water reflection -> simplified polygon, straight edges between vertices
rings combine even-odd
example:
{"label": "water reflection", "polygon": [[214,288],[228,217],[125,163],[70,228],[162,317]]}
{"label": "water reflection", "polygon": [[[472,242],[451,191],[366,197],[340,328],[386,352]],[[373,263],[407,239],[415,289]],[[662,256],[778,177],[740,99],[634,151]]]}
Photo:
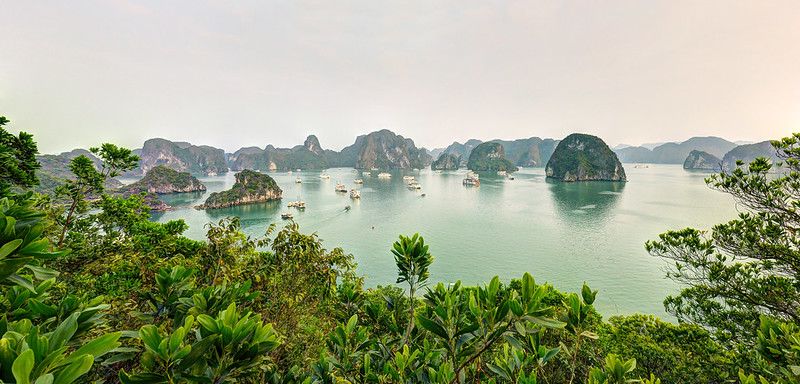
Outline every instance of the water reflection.
{"label": "water reflection", "polygon": [[605,221],[613,214],[627,183],[619,182],[594,181],[588,182],[563,182],[547,179],[548,188],[553,199],[555,208],[560,217],[570,222],[578,220],[583,222],[600,223]]}

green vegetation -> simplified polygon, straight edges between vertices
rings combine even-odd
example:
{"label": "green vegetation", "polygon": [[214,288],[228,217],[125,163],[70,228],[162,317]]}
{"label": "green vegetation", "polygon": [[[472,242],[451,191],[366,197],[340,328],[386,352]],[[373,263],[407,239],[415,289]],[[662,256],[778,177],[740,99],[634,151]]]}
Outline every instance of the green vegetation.
{"label": "green vegetation", "polygon": [[625,172],[615,153],[599,137],[576,133],[568,136],[559,143],[546,166],[546,177],[564,181],[586,181],[593,180],[622,181],[626,180]]}
{"label": "green vegetation", "polygon": [[164,194],[180,192],[188,192],[203,191],[207,189],[198,179],[187,172],[179,172],[165,166],[156,166],[148,171],[143,178],[132,184],[125,186],[122,190],[128,192],[147,192],[151,193]]}
{"label": "green vegetation", "polygon": [[[563,293],[527,274],[506,283],[496,277],[481,286],[429,284],[434,249],[418,235],[402,236],[385,251],[397,264],[399,286],[364,288],[352,256],[340,249],[326,250],[315,234],[303,234],[296,225],[266,228],[264,236],[247,237],[235,217],[207,225],[207,240],[194,242],[181,234],[188,228],[184,222],[152,223],[141,195],[124,197],[105,194],[98,180],[127,168],[133,159],[128,150],[108,145],[97,151],[106,167],[99,170],[81,160],[76,161],[72,200],[63,204],[31,192],[33,163],[20,167],[36,149],[32,139],[21,154],[3,157],[0,171],[7,186],[0,196],[0,302],[0,381],[22,383],[435,383],[594,383],[796,383],[800,378],[800,329],[798,325],[797,212],[800,202],[800,134],[775,143],[790,172],[778,177],[766,177],[773,164],[762,158],[744,168],[711,177],[708,184],[735,197],[746,210],[734,221],[716,226],[710,234],[691,229],[668,232],[646,246],[651,253],[674,262],[670,277],[684,284],[680,295],[668,298],[665,306],[683,322],[675,325],[644,315],[618,316],[605,320],[593,309],[598,293],[585,284],[575,293]],[[251,171],[236,175],[241,188],[257,190],[274,186],[274,181]],[[63,227],[71,204],[88,208]],[[62,247],[52,244],[63,237]]]}
{"label": "green vegetation", "polygon": [[515,171],[519,169],[515,165],[505,158],[505,154],[503,145],[495,142],[487,142],[479,145],[473,149],[469,156],[467,167],[473,171]]}
{"label": "green vegetation", "polygon": [[438,159],[431,164],[431,170],[457,170],[461,162],[461,156],[457,156],[453,154],[447,153],[443,153]]}
{"label": "green vegetation", "polygon": [[252,170],[244,170],[235,175],[236,181],[234,185],[231,189],[225,191],[212,193],[200,208],[205,209],[211,209],[228,207],[245,204],[253,203],[264,202],[281,198],[282,191],[272,177]]}

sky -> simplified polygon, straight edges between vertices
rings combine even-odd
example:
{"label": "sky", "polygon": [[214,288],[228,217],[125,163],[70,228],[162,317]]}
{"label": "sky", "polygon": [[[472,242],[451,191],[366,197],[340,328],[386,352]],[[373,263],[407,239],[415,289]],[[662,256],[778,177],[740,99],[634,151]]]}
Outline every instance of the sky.
{"label": "sky", "polygon": [[144,1],[120,0],[88,1],[48,1],[0,0],[0,114],[12,120],[11,130],[33,132],[44,154],[111,142],[135,148],[152,136],[210,145],[232,151],[244,146],[293,146],[301,143],[308,134],[316,134],[323,147],[337,150],[352,143],[357,135],[385,128],[415,140],[416,145],[434,148],[469,139],[561,138],[574,131],[597,135],[611,145],[684,140],[692,136],[721,136],[731,140],[762,141],[800,131],[800,3],[796,1],[677,1],[473,1],[469,0],[417,1]]}

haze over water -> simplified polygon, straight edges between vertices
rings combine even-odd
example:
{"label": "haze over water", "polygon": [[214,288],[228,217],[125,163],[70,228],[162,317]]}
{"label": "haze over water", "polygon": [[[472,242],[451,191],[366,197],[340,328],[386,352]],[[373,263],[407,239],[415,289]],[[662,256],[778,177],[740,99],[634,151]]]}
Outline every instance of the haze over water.
{"label": "haze over water", "polygon": [[[629,183],[594,182],[564,183],[547,181],[542,168],[521,169],[511,181],[495,175],[482,175],[481,187],[464,187],[461,183],[465,171],[438,173],[427,170],[413,173],[424,188],[420,192],[408,191],[398,171],[390,181],[365,176],[361,201],[352,201],[348,195],[333,190],[339,180],[351,188],[359,173],[349,168],[330,169],[331,180],[319,179],[319,172],[270,173],[284,191],[283,201],[204,211],[191,208],[203,201],[208,193],[229,188],[234,183],[233,174],[201,179],[208,188],[206,193],[164,195],[163,200],[177,209],[155,215],[153,219],[161,222],[181,218],[189,224],[188,236],[198,239],[204,238],[206,224],[230,216],[240,216],[244,232],[259,237],[271,223],[286,224],[280,217],[281,212],[292,212],[302,232],[317,232],[328,249],[339,247],[354,255],[368,286],[394,284],[396,277],[396,268],[389,248],[399,234],[422,233],[435,258],[431,271],[431,281],[451,282],[459,279],[468,284],[487,282],[495,275],[506,281],[530,271],[539,283],[547,281],[562,290],[576,291],[585,280],[593,289],[600,290],[597,308],[606,315],[638,312],[665,315],[662,303],[666,295],[677,292],[675,284],[664,278],[665,262],[649,255],[644,249],[644,242],[667,230],[691,226],[705,230],[736,215],[732,198],[708,188],[703,180],[709,174],[684,171],[679,165],[651,165],[647,168],[635,168],[630,164],[626,169]],[[303,213],[286,207],[286,202],[303,199],[308,207]],[[302,178],[302,185],[294,182],[298,176]]]}

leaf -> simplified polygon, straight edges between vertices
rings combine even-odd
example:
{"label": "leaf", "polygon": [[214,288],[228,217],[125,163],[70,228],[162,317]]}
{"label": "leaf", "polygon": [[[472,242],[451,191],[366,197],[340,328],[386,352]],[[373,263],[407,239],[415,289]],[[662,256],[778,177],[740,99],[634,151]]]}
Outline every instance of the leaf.
{"label": "leaf", "polygon": [[5,244],[1,247],[0,248],[0,259],[4,259],[17,249],[23,242],[23,240],[21,239],[15,239]]}
{"label": "leaf", "polygon": [[27,289],[32,292],[36,294],[36,289],[32,283],[29,279],[16,274],[12,274],[6,278],[15,284]]}
{"label": "leaf", "polygon": [[417,317],[418,324],[423,328],[448,341],[448,335],[444,328],[435,322],[421,315]]}
{"label": "leaf", "polygon": [[49,349],[51,351],[63,347],[70,340],[77,330],[77,319],[80,313],[74,313],[66,319],[51,333]]}
{"label": "leaf", "polygon": [[120,331],[101,336],[84,345],[69,355],[61,365],[72,363],[83,355],[93,355],[95,358],[100,357],[120,346],[118,340],[121,335]]}
{"label": "leaf", "polygon": [[59,272],[49,268],[40,267],[31,265],[26,265],[25,267],[33,272],[34,276],[37,280],[48,280],[57,277],[59,274]]}
{"label": "leaf", "polygon": [[168,383],[167,378],[161,375],[156,374],[152,373],[141,373],[132,375],[128,375],[123,369],[119,373],[119,377],[120,381],[124,384],[157,384]]}
{"label": "leaf", "polygon": [[12,366],[12,372],[17,384],[30,384],[30,379],[29,377],[33,369],[35,361],[34,360],[34,352],[32,349],[28,349],[16,358]]}
{"label": "leaf", "polygon": [[94,361],[94,357],[91,355],[83,355],[58,373],[55,377],[53,384],[70,384],[89,371]]}

